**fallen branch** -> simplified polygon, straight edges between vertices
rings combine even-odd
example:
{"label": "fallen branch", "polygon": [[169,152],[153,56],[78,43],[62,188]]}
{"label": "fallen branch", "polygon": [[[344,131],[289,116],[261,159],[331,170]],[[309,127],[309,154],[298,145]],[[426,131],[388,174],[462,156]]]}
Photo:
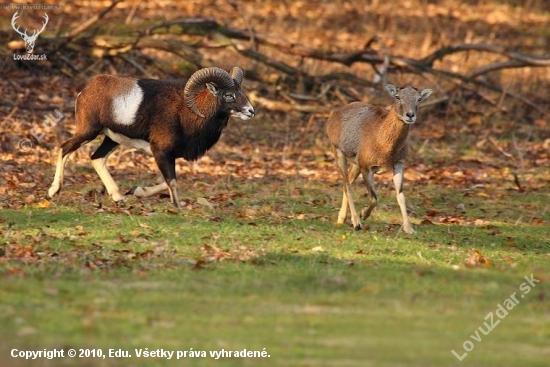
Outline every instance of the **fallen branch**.
{"label": "fallen branch", "polygon": [[257,91],[252,91],[248,93],[248,97],[251,103],[256,103],[270,110],[286,112],[296,111],[306,113],[324,113],[328,112],[328,108],[317,105],[312,105],[293,103],[289,103],[276,100],[272,100],[264,97],[261,97]]}
{"label": "fallen branch", "polygon": [[[136,30],[130,27],[123,35],[86,35],[85,31],[112,10],[121,0],[113,0],[109,6],[86,22],[70,31],[63,37],[46,39],[58,50],[64,47],[71,52],[90,54],[95,58],[118,57],[147,76],[147,70],[141,66],[135,56],[128,57],[127,53],[139,51],[146,49],[155,49],[169,52],[187,61],[196,68],[210,66],[203,56],[204,50],[214,47],[232,48],[242,56],[263,64],[285,75],[300,87],[294,87],[301,92],[307,92],[333,81],[344,81],[363,87],[377,87],[389,73],[403,73],[430,74],[455,81],[458,87],[471,85],[487,89],[517,99],[546,116],[550,116],[550,112],[523,96],[491,83],[480,77],[488,73],[512,68],[545,67],[550,66],[550,55],[531,55],[509,50],[499,45],[477,44],[460,44],[443,47],[422,58],[415,59],[397,55],[390,55],[384,45],[379,53],[370,46],[379,40],[374,36],[361,50],[349,52],[313,48],[270,35],[254,32],[251,28],[241,29],[224,26],[212,18],[187,18],[170,21]],[[260,51],[259,45],[275,49],[280,53],[297,58],[295,65],[301,65],[301,61],[306,58],[350,66],[358,62],[369,64],[374,68],[377,74],[376,83],[345,72],[334,72],[321,75],[311,75],[302,68],[289,63]],[[484,52],[500,55],[506,59],[484,65],[467,74],[458,73],[434,67],[434,63],[459,52]],[[263,100],[258,96],[259,101],[283,111],[296,110],[308,111],[313,107],[304,105]],[[247,75],[262,83],[274,84],[273,78],[267,78],[251,70]],[[72,71],[87,70],[70,62],[70,58],[66,58],[65,62]],[[194,41],[186,41],[182,36],[200,38]]]}
{"label": "fallen branch", "polygon": [[99,20],[103,18],[106,14],[116,7],[115,6],[123,0],[113,0],[113,2],[106,8],[99,13],[93,16],[89,19],[66,34],[65,38],[65,42],[68,42],[88,29]]}

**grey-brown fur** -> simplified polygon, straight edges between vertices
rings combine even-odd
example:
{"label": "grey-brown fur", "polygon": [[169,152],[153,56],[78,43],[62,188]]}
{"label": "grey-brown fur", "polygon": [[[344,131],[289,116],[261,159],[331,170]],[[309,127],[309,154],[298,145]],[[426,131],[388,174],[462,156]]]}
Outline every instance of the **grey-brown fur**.
{"label": "grey-brown fur", "polygon": [[[347,208],[349,204],[354,228],[359,230],[362,226],[354,206],[351,185],[361,173],[366,181],[370,201],[370,205],[362,210],[361,217],[365,220],[377,204],[377,199],[374,187],[374,174],[384,173],[392,170],[394,174],[394,182],[397,193],[397,198],[403,218],[403,230],[408,233],[414,232],[407,215],[404,195],[402,190],[403,178],[403,167],[408,149],[408,138],[410,126],[417,120],[417,108],[420,102],[430,96],[432,89],[426,89],[420,92],[415,87],[407,86],[398,89],[392,85],[386,85],[386,90],[394,99],[394,103],[389,110],[361,102],[353,102],[333,112],[327,124],[327,134],[334,150],[338,166],[344,180],[342,207],[339,212],[338,223],[343,224],[347,215]],[[348,165],[351,166],[348,174]]]}

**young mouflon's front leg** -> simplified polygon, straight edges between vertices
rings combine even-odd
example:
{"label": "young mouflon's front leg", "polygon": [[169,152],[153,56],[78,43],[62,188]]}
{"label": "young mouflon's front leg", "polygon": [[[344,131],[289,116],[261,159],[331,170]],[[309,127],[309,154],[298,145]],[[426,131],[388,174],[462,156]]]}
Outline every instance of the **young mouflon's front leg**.
{"label": "young mouflon's front leg", "polygon": [[405,196],[403,190],[404,166],[403,162],[399,162],[394,165],[393,174],[394,172],[393,180],[396,192],[397,201],[399,205],[403,220],[402,228],[405,233],[411,234],[415,232],[409,220],[407,212]]}

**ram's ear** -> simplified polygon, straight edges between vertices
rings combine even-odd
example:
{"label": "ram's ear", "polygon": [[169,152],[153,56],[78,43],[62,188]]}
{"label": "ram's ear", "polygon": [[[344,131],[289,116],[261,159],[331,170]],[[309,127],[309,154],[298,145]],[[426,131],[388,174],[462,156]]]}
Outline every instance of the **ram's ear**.
{"label": "ram's ear", "polygon": [[385,89],[391,97],[394,97],[397,93],[397,89],[394,85],[390,84],[386,84],[385,87]]}
{"label": "ram's ear", "polygon": [[219,93],[219,88],[213,83],[209,83],[211,82],[207,83],[206,82],[206,86],[208,90],[212,95],[217,96]]}

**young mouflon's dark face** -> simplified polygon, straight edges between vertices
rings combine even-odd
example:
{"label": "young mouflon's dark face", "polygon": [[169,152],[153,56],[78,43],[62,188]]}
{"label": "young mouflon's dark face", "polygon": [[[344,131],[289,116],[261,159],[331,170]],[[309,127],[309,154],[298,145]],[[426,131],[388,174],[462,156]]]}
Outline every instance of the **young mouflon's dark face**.
{"label": "young mouflon's dark face", "polygon": [[407,86],[397,89],[394,85],[389,84],[385,86],[388,93],[394,98],[396,111],[399,118],[406,124],[414,124],[417,117],[417,109],[420,103],[432,94],[432,89],[425,89],[420,92],[415,88],[411,86]]}

